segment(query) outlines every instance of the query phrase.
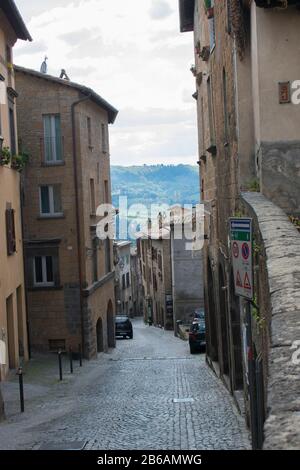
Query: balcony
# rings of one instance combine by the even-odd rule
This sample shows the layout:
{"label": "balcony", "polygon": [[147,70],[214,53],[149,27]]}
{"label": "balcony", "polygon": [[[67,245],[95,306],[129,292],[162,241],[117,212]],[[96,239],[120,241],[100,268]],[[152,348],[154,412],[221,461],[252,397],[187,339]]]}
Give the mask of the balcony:
{"label": "balcony", "polygon": [[63,136],[59,138],[57,137],[44,137],[40,139],[40,152],[41,162],[42,166],[57,166],[64,165],[64,138]]}

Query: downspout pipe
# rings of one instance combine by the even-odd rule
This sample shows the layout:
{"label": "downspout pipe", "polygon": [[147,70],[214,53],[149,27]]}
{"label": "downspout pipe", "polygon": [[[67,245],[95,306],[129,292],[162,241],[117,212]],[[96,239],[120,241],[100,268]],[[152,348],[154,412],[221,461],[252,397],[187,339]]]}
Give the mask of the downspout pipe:
{"label": "downspout pipe", "polygon": [[82,288],[83,290],[83,278],[82,261],[81,248],[82,244],[80,226],[80,212],[79,205],[80,207],[79,194],[79,183],[77,163],[78,163],[78,155],[76,141],[76,124],[75,111],[77,106],[82,103],[91,99],[91,94],[90,94],[78,100],[73,103],[71,107],[72,121],[72,133],[73,155],[74,178],[75,198],[76,224],[77,232],[77,247],[78,263],[78,267],[80,290],[80,303],[81,325],[81,333],[82,351],[85,356],[85,345],[84,322],[83,295]]}

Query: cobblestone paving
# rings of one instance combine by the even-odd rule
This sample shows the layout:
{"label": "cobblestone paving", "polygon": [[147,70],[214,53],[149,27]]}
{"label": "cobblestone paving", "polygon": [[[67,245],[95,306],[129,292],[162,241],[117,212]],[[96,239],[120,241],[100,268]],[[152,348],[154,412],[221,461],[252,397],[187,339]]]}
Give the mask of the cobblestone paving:
{"label": "cobblestone paving", "polygon": [[[204,355],[190,356],[188,344],[174,337],[172,333],[144,325],[139,319],[134,324],[134,340],[117,340],[117,349],[107,354],[101,354],[97,360],[86,363],[82,369],[77,368],[74,376],[67,379],[62,383],[38,385],[30,384],[27,393],[31,390],[33,397],[28,403],[26,415],[21,415],[15,410],[16,403],[12,402],[10,406],[11,412],[6,423],[0,425],[0,448],[37,449],[42,445],[68,441],[87,441],[86,449],[150,449],[154,450],[197,449],[246,449],[250,448],[248,434],[242,417],[237,413],[231,397],[222,384],[206,365]],[[186,399],[193,399],[187,403],[176,403],[173,399]]]}

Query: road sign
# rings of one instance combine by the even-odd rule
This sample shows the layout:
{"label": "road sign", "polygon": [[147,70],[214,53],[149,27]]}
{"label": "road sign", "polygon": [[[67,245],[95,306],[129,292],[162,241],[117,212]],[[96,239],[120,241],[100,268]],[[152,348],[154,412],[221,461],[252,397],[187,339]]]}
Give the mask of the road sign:
{"label": "road sign", "polygon": [[232,257],[235,285],[235,291],[236,295],[244,297],[248,299],[253,299],[254,290],[253,289],[253,274],[252,251],[252,219],[248,218],[230,218],[230,233]]}

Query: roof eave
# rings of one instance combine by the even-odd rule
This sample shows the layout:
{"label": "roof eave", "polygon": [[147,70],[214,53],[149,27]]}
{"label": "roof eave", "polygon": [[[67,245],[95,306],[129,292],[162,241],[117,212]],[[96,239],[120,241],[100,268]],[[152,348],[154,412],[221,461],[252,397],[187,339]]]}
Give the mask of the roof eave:
{"label": "roof eave", "polygon": [[18,39],[32,41],[32,38],[17,7],[15,4],[14,0],[6,0],[1,6],[2,9],[7,17],[7,18],[15,32]]}
{"label": "roof eave", "polygon": [[51,82],[60,84],[64,86],[68,86],[79,91],[79,92],[85,96],[90,96],[90,99],[98,105],[107,111],[109,124],[113,124],[115,121],[118,114],[118,110],[105,100],[92,89],[82,85],[72,82],[67,81],[56,77],[29,69],[16,65],[14,65],[14,69],[19,72],[33,76],[42,79],[47,80]]}

